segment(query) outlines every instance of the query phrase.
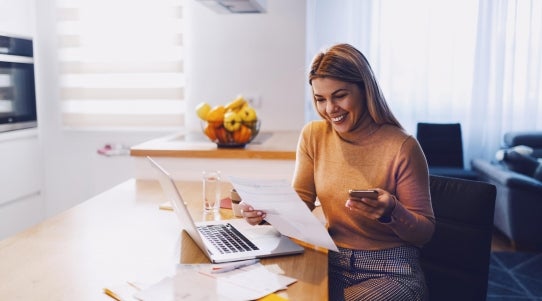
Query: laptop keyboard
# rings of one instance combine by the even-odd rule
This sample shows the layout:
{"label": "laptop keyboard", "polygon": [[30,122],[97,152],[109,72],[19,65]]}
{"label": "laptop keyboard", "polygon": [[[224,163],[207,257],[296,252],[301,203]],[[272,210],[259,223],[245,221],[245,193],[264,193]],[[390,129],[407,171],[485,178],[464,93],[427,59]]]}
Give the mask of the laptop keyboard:
{"label": "laptop keyboard", "polygon": [[198,226],[199,231],[202,233],[204,237],[213,243],[215,247],[219,250],[221,254],[233,253],[250,251],[254,250],[258,250],[258,247],[256,246],[236,229],[230,224],[220,224],[216,225],[204,225]]}

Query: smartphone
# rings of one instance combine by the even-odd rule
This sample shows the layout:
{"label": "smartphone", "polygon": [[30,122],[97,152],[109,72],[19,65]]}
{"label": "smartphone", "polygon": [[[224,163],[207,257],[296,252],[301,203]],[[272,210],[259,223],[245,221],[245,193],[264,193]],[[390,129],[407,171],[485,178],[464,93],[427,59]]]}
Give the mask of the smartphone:
{"label": "smartphone", "polygon": [[349,195],[350,197],[361,198],[366,198],[377,199],[378,195],[378,192],[375,190],[364,190],[350,189],[349,191]]}

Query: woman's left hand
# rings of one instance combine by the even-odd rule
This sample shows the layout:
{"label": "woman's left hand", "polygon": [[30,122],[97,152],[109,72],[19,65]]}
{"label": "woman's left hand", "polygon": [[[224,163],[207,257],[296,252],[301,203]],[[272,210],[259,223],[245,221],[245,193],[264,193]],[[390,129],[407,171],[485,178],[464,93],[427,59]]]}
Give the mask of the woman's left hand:
{"label": "woman's left hand", "polygon": [[392,212],[395,207],[397,200],[393,195],[386,191],[382,189],[376,188],[378,195],[376,199],[368,198],[359,198],[351,197],[346,201],[345,206],[352,211],[360,214],[368,218],[373,220],[377,220],[384,216],[390,216]]}

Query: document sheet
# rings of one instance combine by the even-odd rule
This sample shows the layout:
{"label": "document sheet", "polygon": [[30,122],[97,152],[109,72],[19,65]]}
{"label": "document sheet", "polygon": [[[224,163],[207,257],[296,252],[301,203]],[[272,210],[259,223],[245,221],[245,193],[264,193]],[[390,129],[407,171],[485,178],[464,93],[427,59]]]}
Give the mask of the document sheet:
{"label": "document sheet", "polygon": [[169,301],[192,300],[218,300],[222,301],[255,300],[280,290],[286,289],[287,286],[297,281],[296,279],[275,273],[271,271],[265,266],[259,263],[228,272],[215,274],[211,270],[217,265],[207,264],[203,264],[187,265],[179,264],[174,275],[165,277],[160,281],[147,288],[142,290],[134,295],[137,300],[148,301]]}
{"label": "document sheet", "polygon": [[243,201],[249,204],[257,210],[261,210],[266,212],[266,216],[265,220],[284,235],[298,239],[307,243],[334,251],[338,251],[324,224],[312,213],[296,192],[288,181],[283,179],[249,179],[230,176],[228,179],[241,197]]}

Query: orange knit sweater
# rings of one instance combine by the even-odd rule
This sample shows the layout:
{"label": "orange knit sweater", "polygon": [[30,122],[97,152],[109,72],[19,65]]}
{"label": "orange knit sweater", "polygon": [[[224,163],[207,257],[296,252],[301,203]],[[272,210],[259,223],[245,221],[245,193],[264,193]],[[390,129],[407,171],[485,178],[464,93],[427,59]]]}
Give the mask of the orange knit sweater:
{"label": "orange knit sweater", "polygon": [[[374,250],[390,248],[406,244],[421,246],[430,239],[434,231],[434,216],[430,200],[428,169],[426,159],[416,139],[398,127],[384,124],[370,134],[355,134],[364,136],[352,140],[358,143],[348,142],[340,137],[326,121],[312,121],[305,126],[299,138],[293,184],[295,189],[300,196],[312,209],[317,198],[321,203],[327,222],[328,229],[336,244],[341,247],[363,250]],[[392,221],[386,224],[355,215],[345,206],[349,189],[370,189],[381,188],[396,196],[398,202],[392,214]]]}

